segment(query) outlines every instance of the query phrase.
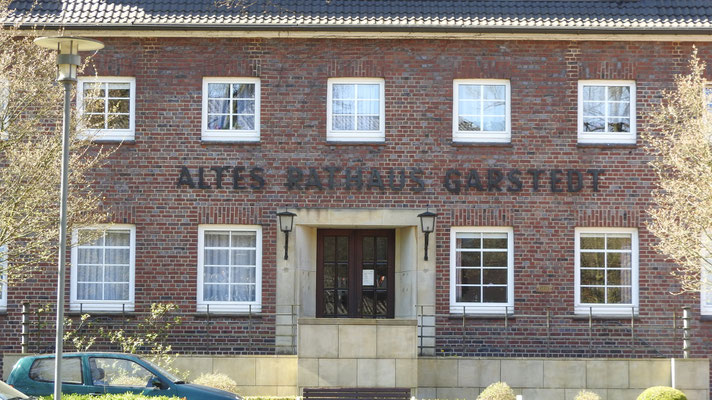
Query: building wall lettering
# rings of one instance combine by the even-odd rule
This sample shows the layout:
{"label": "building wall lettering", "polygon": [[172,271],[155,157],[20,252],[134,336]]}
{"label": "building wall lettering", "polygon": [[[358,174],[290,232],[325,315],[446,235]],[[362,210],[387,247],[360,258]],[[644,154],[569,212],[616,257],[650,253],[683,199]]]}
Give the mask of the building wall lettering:
{"label": "building wall lettering", "polygon": [[[599,192],[600,181],[605,169],[529,169],[525,170],[515,169],[489,168],[485,170],[469,169],[471,170],[449,169],[443,174],[442,185],[449,193],[458,194],[467,191],[494,192],[508,192],[513,193],[525,191],[535,192],[548,191],[552,193],[577,192],[590,188],[592,192]],[[284,184],[288,190],[300,191],[317,190],[388,190],[398,192],[406,190],[416,193],[425,191],[425,170],[416,167],[406,168],[391,168],[383,171],[376,168],[326,166],[321,168],[313,167],[304,168],[288,167],[284,172]],[[265,169],[260,167],[223,166],[199,167],[193,174],[187,166],[182,166],[177,184],[179,188],[183,187],[205,189],[262,190],[267,183],[264,175]]]}

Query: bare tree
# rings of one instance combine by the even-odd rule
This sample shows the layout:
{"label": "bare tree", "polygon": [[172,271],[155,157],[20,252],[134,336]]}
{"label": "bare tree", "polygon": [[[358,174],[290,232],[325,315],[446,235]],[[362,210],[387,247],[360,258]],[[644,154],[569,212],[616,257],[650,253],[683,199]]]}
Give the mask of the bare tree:
{"label": "bare tree", "polygon": [[674,274],[679,280],[683,292],[699,291],[702,279],[712,274],[703,274],[703,271],[712,271],[712,141],[712,116],[704,73],[706,65],[698,58],[695,48],[689,62],[690,73],[675,77],[675,88],[664,93],[662,102],[650,116],[650,129],[643,134],[648,144],[647,149],[655,156],[651,164],[657,176],[659,188],[653,193],[654,205],[648,210],[651,218],[647,228],[659,239],[656,245],[657,250],[671,259],[677,264]]}
{"label": "bare tree", "polygon": [[[19,29],[17,25],[0,27],[0,250],[0,263],[10,281],[22,280],[39,268],[56,265],[58,234],[62,122],[63,87],[55,83],[56,73],[55,54],[34,44],[33,40],[40,32]],[[92,188],[92,183],[87,178],[89,172],[101,166],[109,154],[87,140],[79,140],[77,136],[88,137],[87,133],[80,129],[88,123],[75,112],[70,151],[68,214],[69,227],[92,225],[105,221],[106,216],[101,204],[103,197]],[[0,0],[0,21],[7,21],[9,0]]]}

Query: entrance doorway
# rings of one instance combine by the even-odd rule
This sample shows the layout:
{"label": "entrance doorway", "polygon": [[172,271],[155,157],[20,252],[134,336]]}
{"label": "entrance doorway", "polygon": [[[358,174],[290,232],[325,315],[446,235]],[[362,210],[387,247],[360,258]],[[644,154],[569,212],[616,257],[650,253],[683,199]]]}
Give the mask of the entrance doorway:
{"label": "entrance doorway", "polygon": [[373,230],[319,229],[317,233],[317,281],[316,316],[324,318],[394,318],[395,264],[395,233],[394,229]]}

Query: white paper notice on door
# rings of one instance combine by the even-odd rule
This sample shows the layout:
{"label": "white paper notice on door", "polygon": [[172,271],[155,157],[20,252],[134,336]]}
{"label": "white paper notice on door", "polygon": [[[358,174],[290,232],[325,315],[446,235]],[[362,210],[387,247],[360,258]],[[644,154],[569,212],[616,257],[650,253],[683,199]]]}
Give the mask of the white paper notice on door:
{"label": "white paper notice on door", "polygon": [[365,269],[363,270],[362,271],[362,286],[374,286],[375,274],[373,269]]}

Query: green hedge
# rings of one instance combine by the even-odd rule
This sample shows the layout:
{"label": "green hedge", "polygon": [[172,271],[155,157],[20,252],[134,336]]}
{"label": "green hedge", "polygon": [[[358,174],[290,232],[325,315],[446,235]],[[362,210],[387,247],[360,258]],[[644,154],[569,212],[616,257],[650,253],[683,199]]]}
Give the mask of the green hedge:
{"label": "green hedge", "polygon": [[[72,394],[62,394],[61,398],[64,400],[181,400],[177,397],[156,396],[152,397],[136,394],[124,393],[126,394],[116,394],[94,395],[84,394],[86,395]],[[53,400],[54,395],[40,397],[41,400]]]}
{"label": "green hedge", "polygon": [[684,393],[670,387],[659,386],[646,389],[643,393],[642,392],[636,400],[687,400],[687,399]]}

